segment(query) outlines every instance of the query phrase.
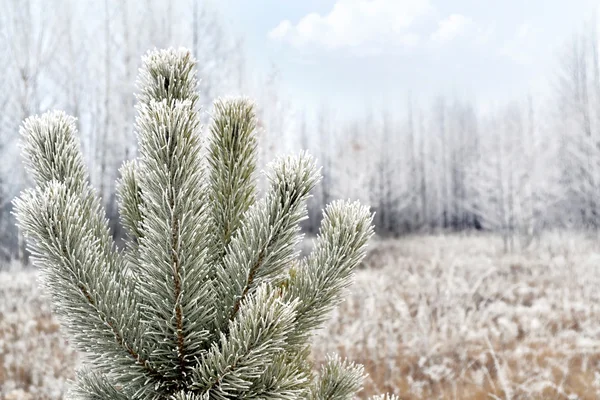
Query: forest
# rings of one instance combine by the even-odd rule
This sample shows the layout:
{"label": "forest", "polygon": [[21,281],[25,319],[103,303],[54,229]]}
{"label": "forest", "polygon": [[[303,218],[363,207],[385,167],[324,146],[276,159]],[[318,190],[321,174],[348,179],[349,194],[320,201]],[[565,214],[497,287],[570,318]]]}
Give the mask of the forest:
{"label": "forest", "polygon": [[2,0],[0,20],[0,104],[2,108],[0,131],[0,150],[4,161],[0,168],[0,246],[4,260],[27,261],[23,239],[15,227],[11,201],[28,183],[18,154],[19,126],[25,117],[58,107],[77,118],[83,152],[94,184],[101,194],[116,239],[121,238],[115,201],[115,183],[121,161],[135,157],[134,114],[134,84],[141,57],[149,48],[186,45],[199,59],[201,103],[208,121],[214,98],[243,93],[256,100],[259,108],[259,139],[261,167],[276,154],[305,148],[318,158],[324,176],[309,205],[310,220],[304,226],[307,233],[316,233],[322,207],[335,198],[357,198],[372,207],[377,232],[381,237],[433,232],[484,231],[502,234],[506,251],[525,245],[545,230],[564,229],[596,230],[600,223],[600,67],[596,21],[590,20],[563,45],[557,45],[556,53],[560,63],[548,96],[538,97],[525,93],[507,104],[479,107],[477,100],[445,93],[432,100],[420,98],[417,93],[403,93],[401,104],[377,109],[366,103],[364,114],[344,118],[335,104],[319,104],[315,113],[299,108],[283,89],[276,64],[270,71],[256,71],[242,39],[232,34],[214,4],[204,2],[120,1],[82,2],[64,0],[64,7],[48,9],[39,0]]}

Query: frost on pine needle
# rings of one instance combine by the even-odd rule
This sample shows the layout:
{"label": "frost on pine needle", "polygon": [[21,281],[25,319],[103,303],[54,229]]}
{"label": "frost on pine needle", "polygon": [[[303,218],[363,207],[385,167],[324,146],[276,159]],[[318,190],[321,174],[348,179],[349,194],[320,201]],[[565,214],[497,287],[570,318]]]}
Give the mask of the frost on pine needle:
{"label": "frost on pine needle", "polygon": [[314,161],[307,153],[276,159],[266,173],[268,188],[264,197],[256,200],[256,118],[253,104],[246,99],[219,100],[215,103],[207,150],[203,152],[194,59],[186,49],[150,51],[143,60],[138,81],[136,128],[140,157],[124,164],[117,186],[119,209],[129,242],[119,251],[113,243],[101,201],[92,187],[79,148],[74,119],[56,111],[27,119],[22,128],[23,154],[36,187],[23,192],[15,202],[15,212],[35,264],[40,267],[45,285],[69,340],[82,352],[85,367],[79,371],[70,397],[81,399],[201,400],[206,399],[352,399],[361,386],[363,368],[332,356],[317,377],[313,377],[310,356],[310,332],[319,327],[339,301],[363,255],[372,230],[369,210],[357,203],[336,202],[327,207],[314,251],[305,259],[298,260],[301,237],[299,223],[307,217],[306,202],[320,177]]}
{"label": "frost on pine needle", "polygon": [[364,370],[363,366],[351,363],[346,360],[342,360],[337,356],[328,356],[320,371],[320,378],[316,385],[312,388],[312,395],[314,399],[350,400],[354,398],[355,394],[362,388],[362,384],[364,377]]}

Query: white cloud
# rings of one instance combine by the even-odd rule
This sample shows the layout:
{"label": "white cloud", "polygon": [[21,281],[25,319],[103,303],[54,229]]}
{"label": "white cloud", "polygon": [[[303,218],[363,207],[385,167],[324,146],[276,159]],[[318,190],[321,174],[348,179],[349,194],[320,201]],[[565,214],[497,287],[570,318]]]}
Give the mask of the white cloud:
{"label": "white cloud", "polygon": [[472,19],[460,14],[452,14],[439,22],[437,30],[432,33],[431,38],[433,41],[441,43],[447,42],[452,40],[466,31],[473,23]]}
{"label": "white cloud", "polygon": [[282,39],[294,28],[289,20],[284,20],[275,28],[269,32],[269,37],[273,39]]}
{"label": "white cloud", "polygon": [[324,15],[316,13],[311,13],[305,16],[295,25],[290,20],[285,20],[269,32],[269,37],[273,40],[288,43],[297,47],[318,47],[328,49],[348,48],[361,53],[372,52],[376,49],[382,50],[386,46],[410,47],[416,45],[419,41],[418,35],[410,30],[415,21],[420,17],[431,13],[433,9],[428,0],[338,0],[330,12]]}

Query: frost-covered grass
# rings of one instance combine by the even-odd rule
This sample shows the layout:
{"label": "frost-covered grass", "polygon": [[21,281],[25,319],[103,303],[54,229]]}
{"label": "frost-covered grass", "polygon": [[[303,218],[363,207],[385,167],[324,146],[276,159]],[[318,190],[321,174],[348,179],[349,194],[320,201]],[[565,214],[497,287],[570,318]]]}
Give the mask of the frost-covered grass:
{"label": "frost-covered grass", "polygon": [[600,240],[565,234],[548,237],[518,254],[503,255],[500,241],[493,238],[471,237],[415,237],[393,242],[380,242],[371,257],[374,269],[359,271],[352,295],[335,315],[316,343],[315,354],[337,351],[364,364],[371,376],[366,385],[366,392],[392,391],[408,399],[600,399]]}
{"label": "frost-covered grass", "polygon": [[[391,391],[406,399],[600,399],[600,239],[568,234],[548,236],[518,254],[503,255],[501,240],[491,237],[425,236],[378,242],[373,247],[364,270],[358,271],[356,282],[347,300],[315,339],[314,356],[318,362],[329,352],[337,351],[365,365],[370,374],[363,395]],[[67,378],[72,376],[77,357],[69,348],[37,287],[34,272],[0,273],[0,399],[61,399],[64,393]]]}
{"label": "frost-covered grass", "polygon": [[26,272],[0,272],[0,399],[10,400],[61,399],[65,392],[67,379],[72,377],[77,354],[69,348],[65,339],[61,334],[57,322],[51,313],[49,301],[40,293],[36,280],[36,274],[30,270]]}

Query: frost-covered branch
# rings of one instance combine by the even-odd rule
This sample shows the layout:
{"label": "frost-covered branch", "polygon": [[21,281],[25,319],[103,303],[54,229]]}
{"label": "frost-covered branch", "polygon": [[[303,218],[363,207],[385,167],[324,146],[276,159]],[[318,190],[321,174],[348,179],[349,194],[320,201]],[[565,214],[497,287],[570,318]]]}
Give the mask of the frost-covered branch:
{"label": "frost-covered branch", "polygon": [[256,150],[254,106],[245,98],[217,102],[207,152],[202,148],[194,60],[186,49],[150,51],[140,72],[136,125],[140,156],[124,164],[118,184],[119,211],[129,238],[123,251],[116,251],[99,198],[89,183],[75,133],[74,120],[57,111],[27,120],[23,128],[24,152],[37,188],[25,190],[15,202],[18,223],[26,234],[35,263],[43,269],[46,284],[73,344],[89,355],[91,369],[81,371],[72,394],[75,398],[131,400],[282,399],[315,398],[350,399],[361,386],[362,368],[332,358],[314,384],[308,333],[323,321],[326,313],[339,302],[342,289],[349,285],[351,274],[364,255],[365,244],[372,232],[370,211],[356,203],[335,202],[327,208],[316,247],[300,269],[295,269],[301,236],[299,224],[306,216],[306,201],[320,177],[313,159],[306,154],[276,159],[267,172],[268,189],[263,199],[256,201],[254,177]]}

